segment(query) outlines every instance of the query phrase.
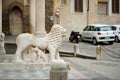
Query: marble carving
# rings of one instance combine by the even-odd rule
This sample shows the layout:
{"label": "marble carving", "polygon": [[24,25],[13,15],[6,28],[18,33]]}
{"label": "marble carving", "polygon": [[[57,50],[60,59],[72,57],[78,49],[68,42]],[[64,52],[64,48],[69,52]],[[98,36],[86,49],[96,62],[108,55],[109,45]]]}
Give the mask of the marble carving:
{"label": "marble carving", "polygon": [[[33,63],[38,62],[53,61],[58,60],[60,59],[59,52],[59,48],[61,44],[63,36],[65,36],[65,34],[66,30],[60,25],[58,24],[54,24],[56,25],[53,25],[50,32],[44,36],[32,34],[26,33],[20,34],[16,39],[17,49],[15,54],[15,58],[17,62],[31,62]],[[49,58],[47,55],[46,57],[45,50],[48,50],[49,52]]]}

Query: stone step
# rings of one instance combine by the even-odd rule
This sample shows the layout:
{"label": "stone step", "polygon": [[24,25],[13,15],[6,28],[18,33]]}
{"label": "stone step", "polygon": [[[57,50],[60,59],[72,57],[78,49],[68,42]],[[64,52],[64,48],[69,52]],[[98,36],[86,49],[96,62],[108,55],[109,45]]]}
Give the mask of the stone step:
{"label": "stone step", "polygon": [[15,70],[22,70],[20,71],[29,70],[49,70],[51,66],[51,63],[49,62],[33,63],[21,63],[15,62],[14,57],[14,55],[0,55],[0,71],[3,70],[12,70],[10,71]]}
{"label": "stone step", "polygon": [[12,70],[10,71],[15,70],[22,70],[20,71],[29,70],[49,70],[51,65],[50,63],[41,63],[37,64],[39,63],[35,64],[31,63],[30,64],[20,63],[0,63],[0,71],[3,70]]}
{"label": "stone step", "polygon": [[[51,63],[44,63],[46,62],[42,63],[37,64],[39,63],[34,64],[36,63],[26,63],[28,64],[22,63],[18,63],[14,61],[14,57],[16,56],[13,55],[0,55],[0,80],[50,80],[50,73]],[[87,77],[82,75],[84,74],[81,74],[77,71],[76,70],[71,68],[71,70],[68,70],[68,80],[82,80],[80,79],[85,80],[83,79],[88,80],[90,79],[86,78]]]}
{"label": "stone step", "polygon": [[[11,71],[7,70],[2,70],[4,71],[0,71],[0,80],[50,80],[50,73],[49,75],[50,71],[49,70],[35,71],[27,71],[15,70]],[[68,74],[68,80],[81,80],[79,79],[78,78],[72,71],[69,71]],[[83,79],[82,77],[81,79]]]}

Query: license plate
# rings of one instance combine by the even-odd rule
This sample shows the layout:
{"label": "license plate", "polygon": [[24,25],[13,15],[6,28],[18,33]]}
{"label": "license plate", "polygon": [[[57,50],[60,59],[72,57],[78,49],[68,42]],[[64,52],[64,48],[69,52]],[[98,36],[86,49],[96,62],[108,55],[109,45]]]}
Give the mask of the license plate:
{"label": "license plate", "polygon": [[110,37],[106,37],[106,39],[110,39]]}

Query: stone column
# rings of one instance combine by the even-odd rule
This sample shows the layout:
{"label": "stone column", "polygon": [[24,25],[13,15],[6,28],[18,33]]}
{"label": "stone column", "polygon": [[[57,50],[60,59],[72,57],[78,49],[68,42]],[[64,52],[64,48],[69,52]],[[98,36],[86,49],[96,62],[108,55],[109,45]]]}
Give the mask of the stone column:
{"label": "stone column", "polygon": [[112,13],[112,0],[109,0],[108,3],[108,13],[110,17]]}
{"label": "stone column", "polygon": [[2,0],[0,0],[0,35],[2,32]]}
{"label": "stone column", "polygon": [[45,0],[35,0],[36,2],[35,7],[36,5],[36,20],[35,33],[37,35],[44,36],[46,34],[45,27]]}
{"label": "stone column", "polygon": [[119,15],[120,13],[120,0],[119,1]]}
{"label": "stone column", "polygon": [[28,5],[28,0],[24,0],[24,4],[25,6]]}
{"label": "stone column", "polygon": [[31,30],[33,34],[35,33],[35,29],[36,25],[35,26],[36,21],[35,17],[36,18],[35,16],[36,12],[35,4],[36,6],[36,0],[31,0],[30,3],[30,25],[32,29]]}
{"label": "stone column", "polygon": [[2,34],[2,0],[0,0],[0,54],[5,54],[6,53],[4,47],[4,40],[5,36],[3,32]]}

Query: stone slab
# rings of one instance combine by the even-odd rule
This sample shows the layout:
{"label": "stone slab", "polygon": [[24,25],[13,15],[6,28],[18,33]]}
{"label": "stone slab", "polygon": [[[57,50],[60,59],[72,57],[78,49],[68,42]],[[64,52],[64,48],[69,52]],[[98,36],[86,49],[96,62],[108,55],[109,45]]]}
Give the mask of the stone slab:
{"label": "stone slab", "polygon": [[[13,70],[15,71],[3,70],[5,71],[0,71],[0,80],[50,80],[50,77],[49,70],[35,71],[27,71]],[[80,78],[79,78],[71,71],[69,71],[68,74],[68,80],[80,80]]]}
{"label": "stone slab", "polygon": [[28,70],[49,70],[51,65],[50,63],[41,63],[37,64],[29,63],[31,64],[18,63],[0,63],[0,71],[3,70],[23,70],[21,71]]}
{"label": "stone slab", "polygon": [[19,70],[23,71],[26,70],[49,70],[51,66],[51,63],[47,62],[42,62],[44,63],[40,62],[42,63],[19,63],[15,62],[14,57],[14,55],[0,55],[0,71],[3,70]]}

